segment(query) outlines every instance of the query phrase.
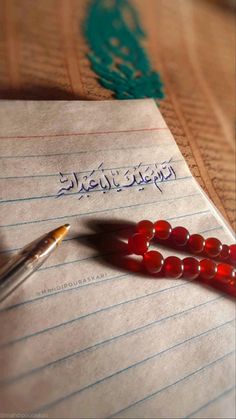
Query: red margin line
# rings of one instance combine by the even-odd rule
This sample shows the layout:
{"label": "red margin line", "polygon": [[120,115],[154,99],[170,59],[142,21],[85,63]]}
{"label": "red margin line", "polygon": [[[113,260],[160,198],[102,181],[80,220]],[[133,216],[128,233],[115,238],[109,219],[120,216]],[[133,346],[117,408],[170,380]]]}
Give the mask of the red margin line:
{"label": "red margin line", "polygon": [[0,136],[0,139],[14,139],[39,138],[55,137],[72,136],[93,135],[100,135],[118,133],[143,132],[141,131],[152,131],[167,130],[170,128],[166,127],[160,127],[156,128],[145,128],[135,129],[125,130],[96,132],[73,133],[55,134],[32,135],[22,136],[17,135],[15,136]]}

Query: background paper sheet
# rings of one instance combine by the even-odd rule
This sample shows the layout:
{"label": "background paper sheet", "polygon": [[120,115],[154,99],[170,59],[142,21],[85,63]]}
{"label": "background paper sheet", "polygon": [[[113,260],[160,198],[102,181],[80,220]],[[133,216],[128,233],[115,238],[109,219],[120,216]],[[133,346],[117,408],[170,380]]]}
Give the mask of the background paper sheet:
{"label": "background paper sheet", "polygon": [[[126,242],[134,223],[142,219],[168,219],[173,226],[184,225],[192,232],[202,233],[205,237],[216,236],[226,243],[233,242],[232,233],[194,180],[163,118],[152,100],[108,102],[30,102],[10,101],[2,102],[0,108],[0,255],[2,264],[15,249],[19,249],[32,240],[64,223],[71,223],[70,235],[41,268],[1,305],[0,362],[1,366],[0,411],[2,418],[12,414],[32,413],[47,417],[142,417],[234,417],[235,311],[234,303],[219,291],[195,282],[160,278],[154,279],[142,272],[139,258],[135,259],[125,256]],[[174,252],[160,249],[166,255]]]}

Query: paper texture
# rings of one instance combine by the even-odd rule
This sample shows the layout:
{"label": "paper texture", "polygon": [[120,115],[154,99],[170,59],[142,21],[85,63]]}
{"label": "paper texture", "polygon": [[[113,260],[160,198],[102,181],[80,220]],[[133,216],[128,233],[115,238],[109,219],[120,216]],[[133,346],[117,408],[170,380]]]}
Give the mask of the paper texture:
{"label": "paper texture", "polygon": [[[200,232],[206,237],[215,235],[228,244],[234,240],[230,230],[205,196],[192,176],[169,130],[152,100],[97,102],[2,102],[0,108],[0,239],[2,263],[13,252],[43,234],[64,223],[71,223],[71,231],[68,237],[44,265],[1,305],[0,317],[1,325],[0,356],[1,373],[0,392],[1,417],[20,414],[36,414],[40,417],[136,417],[234,417],[235,306],[233,302],[218,290],[184,280],[154,279],[141,271],[140,258],[130,258],[125,255],[127,237],[135,223],[143,219],[168,219],[173,226],[184,225],[192,232]],[[162,252],[166,255],[174,252],[163,248]]]}

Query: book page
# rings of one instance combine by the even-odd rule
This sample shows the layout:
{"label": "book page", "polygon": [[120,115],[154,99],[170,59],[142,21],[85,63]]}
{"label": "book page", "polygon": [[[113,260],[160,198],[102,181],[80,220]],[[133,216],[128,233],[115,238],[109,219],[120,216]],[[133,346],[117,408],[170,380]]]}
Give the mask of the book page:
{"label": "book page", "polygon": [[[83,418],[100,417],[218,417],[235,417],[234,395],[235,387],[235,309],[234,302],[220,290],[210,288],[200,282],[149,276],[143,270],[140,257],[127,256],[127,240],[137,222],[143,219],[168,219],[172,226],[183,225],[192,233],[202,233],[205,237],[216,236],[225,243],[232,243],[233,237],[230,229],[204,194],[191,174],[167,126],[153,100],[97,102],[55,102],[7,101],[0,104],[0,256],[2,264],[16,251],[43,234],[65,223],[72,224],[69,235],[41,268],[0,305],[0,354],[1,370],[0,395],[1,417],[10,417],[21,414],[42,417]],[[152,244],[166,256],[177,252]]]}

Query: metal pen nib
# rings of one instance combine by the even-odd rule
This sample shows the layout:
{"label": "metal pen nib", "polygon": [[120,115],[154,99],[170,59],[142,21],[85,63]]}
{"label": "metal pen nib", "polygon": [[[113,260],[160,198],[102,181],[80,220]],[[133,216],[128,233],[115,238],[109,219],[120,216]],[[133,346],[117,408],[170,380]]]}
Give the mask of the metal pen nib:
{"label": "metal pen nib", "polygon": [[27,245],[18,253],[9,260],[0,270],[0,302],[4,299],[28,277],[40,267],[46,260],[49,256],[61,242],[67,234],[70,228],[70,224],[66,224],[54,230],[53,230]]}

